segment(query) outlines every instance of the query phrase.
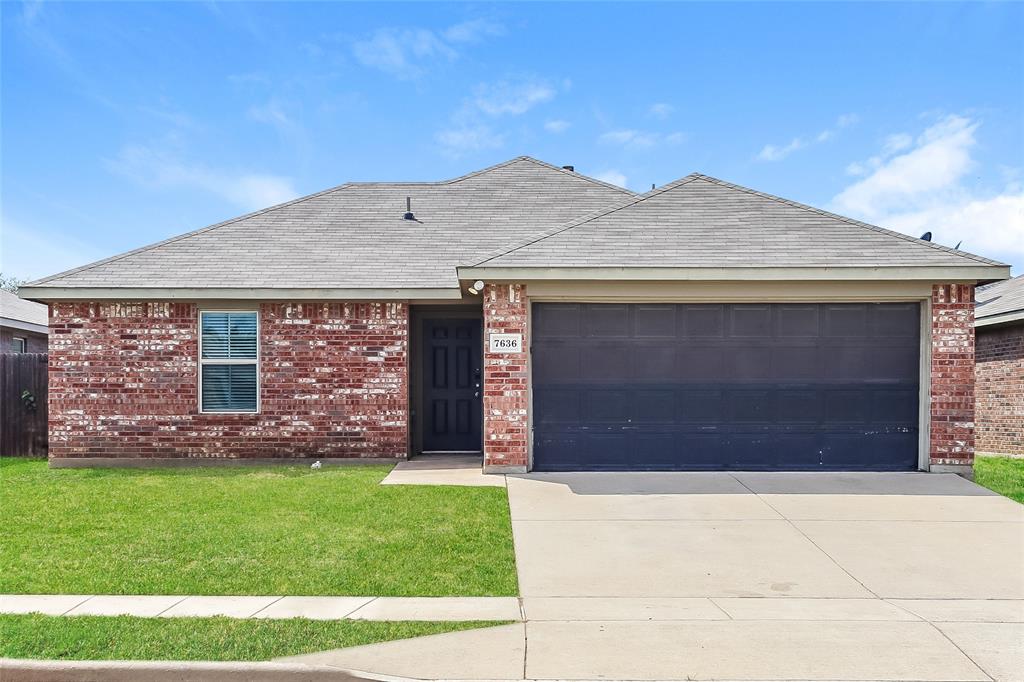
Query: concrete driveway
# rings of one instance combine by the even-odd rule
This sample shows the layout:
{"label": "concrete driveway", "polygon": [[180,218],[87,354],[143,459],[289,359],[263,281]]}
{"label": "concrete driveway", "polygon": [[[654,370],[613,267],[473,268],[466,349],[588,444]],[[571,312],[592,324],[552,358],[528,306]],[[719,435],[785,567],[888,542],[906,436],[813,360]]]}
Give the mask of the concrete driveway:
{"label": "concrete driveway", "polygon": [[507,476],[524,620],[516,625],[338,651],[336,658],[313,661],[412,677],[519,679],[880,680],[1024,680],[1024,507],[953,475],[901,474],[578,473]]}

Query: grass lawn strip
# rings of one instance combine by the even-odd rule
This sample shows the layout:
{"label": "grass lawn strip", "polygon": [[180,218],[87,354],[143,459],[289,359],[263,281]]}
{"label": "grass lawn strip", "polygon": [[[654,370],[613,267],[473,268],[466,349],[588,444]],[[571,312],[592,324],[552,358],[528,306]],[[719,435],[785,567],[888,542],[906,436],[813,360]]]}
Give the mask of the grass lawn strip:
{"label": "grass lawn strip", "polygon": [[985,457],[976,457],[974,467],[974,479],[976,483],[990,489],[1018,502],[1024,504],[1024,459],[1004,457]]}
{"label": "grass lawn strip", "polygon": [[149,469],[49,469],[45,461],[0,457],[0,507],[8,520],[0,547],[0,594],[136,594],[450,596],[513,596],[518,593],[506,490],[495,487],[416,486],[380,486],[391,466],[338,466],[312,471],[306,466],[216,467]]}
{"label": "grass lawn strip", "polygon": [[128,616],[49,616],[31,614],[27,615],[0,615],[0,657],[31,659],[72,660],[149,660],[258,661],[325,650],[503,624],[488,622],[439,622],[325,621],[302,619],[263,620],[259,619],[205,618],[144,618]]}

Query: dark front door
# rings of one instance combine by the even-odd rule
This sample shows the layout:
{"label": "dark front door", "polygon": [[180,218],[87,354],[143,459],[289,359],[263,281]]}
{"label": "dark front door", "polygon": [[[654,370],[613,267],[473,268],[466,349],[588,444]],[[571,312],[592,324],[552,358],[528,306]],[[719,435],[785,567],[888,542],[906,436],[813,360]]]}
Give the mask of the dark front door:
{"label": "dark front door", "polygon": [[917,467],[920,309],[917,303],[669,304],[585,304],[537,303],[533,308],[534,469],[541,470],[913,470]]}
{"label": "dark front door", "polygon": [[423,324],[423,353],[424,414],[423,451],[480,451],[482,418],[481,412],[482,374],[481,320],[477,319],[424,319]]}

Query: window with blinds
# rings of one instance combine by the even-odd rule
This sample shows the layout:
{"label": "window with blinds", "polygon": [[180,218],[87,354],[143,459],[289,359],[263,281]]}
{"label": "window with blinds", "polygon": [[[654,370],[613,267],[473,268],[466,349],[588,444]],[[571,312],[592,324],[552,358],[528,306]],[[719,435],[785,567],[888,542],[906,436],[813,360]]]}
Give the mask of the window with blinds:
{"label": "window with blinds", "polygon": [[202,311],[200,317],[201,322],[200,339],[200,400],[202,412],[244,413],[258,411],[259,376],[258,363],[258,314],[253,311]]}

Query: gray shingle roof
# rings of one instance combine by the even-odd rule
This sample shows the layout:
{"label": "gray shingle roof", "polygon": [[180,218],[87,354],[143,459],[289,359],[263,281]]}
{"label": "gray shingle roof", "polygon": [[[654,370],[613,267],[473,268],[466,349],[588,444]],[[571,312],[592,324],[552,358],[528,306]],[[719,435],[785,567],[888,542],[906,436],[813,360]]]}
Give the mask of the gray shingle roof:
{"label": "gray shingle roof", "polygon": [[[47,290],[142,289],[439,290],[458,291],[458,266],[551,267],[671,267],[675,268],[897,266],[1002,266],[995,261],[951,249],[697,174],[642,195],[526,157],[520,157],[449,181],[413,183],[351,183],[259,211],[31,283],[30,295],[46,298]],[[416,221],[402,219],[408,195]]]}
{"label": "gray shingle roof", "polygon": [[978,326],[999,322],[1004,322],[1024,320],[1024,274],[1011,279],[978,288],[976,294],[975,318]]}
{"label": "gray shingle roof", "polygon": [[669,185],[623,201],[619,205],[531,236],[518,243],[492,253],[476,265],[508,267],[806,267],[957,266],[1002,265],[996,261],[937,245],[699,174],[693,174]]}
{"label": "gray shingle roof", "polygon": [[[432,183],[350,183],[31,283],[51,287],[148,287],[373,288],[392,287],[437,288],[458,287],[456,265],[473,262],[502,245],[635,195],[624,189],[526,157],[522,157],[448,181]],[[417,221],[403,220],[408,195]]]}
{"label": "gray shingle roof", "polygon": [[14,294],[5,290],[0,290],[0,318],[19,322],[23,322],[44,327],[48,325],[48,306],[23,299]]}

